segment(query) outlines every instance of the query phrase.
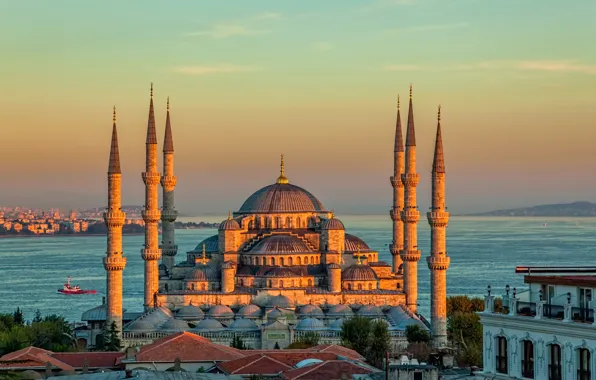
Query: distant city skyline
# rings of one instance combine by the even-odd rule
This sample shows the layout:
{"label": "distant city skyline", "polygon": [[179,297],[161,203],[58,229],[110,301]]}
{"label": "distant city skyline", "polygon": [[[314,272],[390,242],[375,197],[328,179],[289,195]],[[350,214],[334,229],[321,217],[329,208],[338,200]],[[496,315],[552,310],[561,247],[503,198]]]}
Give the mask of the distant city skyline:
{"label": "distant city skyline", "polygon": [[0,107],[4,161],[0,197],[3,205],[66,209],[100,207],[107,204],[106,181],[113,104],[117,106],[122,172],[123,204],[142,205],[145,133],[151,81],[155,86],[155,102],[160,152],[164,134],[166,97],[170,95],[176,163],[176,208],[185,215],[226,214],[229,207],[236,211],[251,193],[277,179],[280,154],[285,154],[289,182],[308,189],[328,208],[344,214],[387,214],[391,204],[391,183],[396,100],[398,92],[407,100],[408,84],[413,83],[420,180],[418,196],[421,212],[430,206],[430,177],[437,105],[441,104],[447,178],[447,205],[452,213],[467,213],[552,203],[595,200],[596,177],[593,173],[596,109],[596,50],[587,48],[595,29],[596,2],[586,0],[572,2],[520,0],[383,0],[328,2],[229,1],[221,2],[178,0],[175,5],[154,1],[88,1],[56,0],[51,2],[31,1],[0,1],[0,38],[6,75],[0,76]]}

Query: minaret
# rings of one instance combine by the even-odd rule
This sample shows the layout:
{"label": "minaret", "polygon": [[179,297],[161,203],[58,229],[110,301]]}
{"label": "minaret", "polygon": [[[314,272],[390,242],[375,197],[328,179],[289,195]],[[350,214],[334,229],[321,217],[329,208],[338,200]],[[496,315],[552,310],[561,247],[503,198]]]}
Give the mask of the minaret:
{"label": "minaret", "polygon": [[106,283],[107,305],[106,322],[109,326],[115,321],[120,337],[122,332],[122,315],[123,271],[126,265],[126,259],[123,255],[122,248],[122,227],[124,223],[126,215],[121,209],[121,173],[118,144],[116,122],[116,109],[114,106],[113,117],[113,125],[108,172],[108,207],[103,216],[107,229],[107,249],[106,256],[103,261],[106,272]]}
{"label": "minaret", "polygon": [[450,263],[450,259],[447,255],[446,246],[446,228],[448,224],[449,214],[445,207],[445,170],[440,120],[441,116],[440,105],[438,111],[438,120],[434,156],[432,170],[432,204],[431,211],[426,214],[431,228],[431,253],[427,258],[427,262],[431,275],[431,322],[434,344],[438,347],[444,347],[447,343],[446,284],[446,272]]}
{"label": "minaret", "polygon": [[175,242],[175,232],[174,223],[177,217],[177,212],[174,206],[174,189],[177,182],[177,178],[174,174],[174,149],[173,142],[170,119],[170,104],[168,97],[167,104],[167,111],[163,152],[163,175],[161,178],[161,184],[163,191],[163,209],[161,214],[162,226],[162,261],[166,266],[169,273],[175,264],[175,257],[178,248]]}
{"label": "minaret", "polygon": [[402,180],[404,187],[404,210],[402,211],[401,218],[404,225],[404,248],[400,253],[404,268],[404,290],[406,294],[406,305],[413,312],[417,312],[418,284],[417,278],[418,272],[418,263],[421,253],[418,249],[417,240],[417,225],[420,216],[417,208],[416,189],[419,179],[419,175],[416,171],[416,146],[412,97],[412,87],[410,84],[410,92],[406,139],[405,169],[402,175]]}
{"label": "minaret", "polygon": [[397,274],[400,270],[400,266],[402,263],[400,252],[403,248],[404,240],[404,227],[401,217],[401,213],[404,207],[404,186],[401,177],[404,172],[404,146],[402,134],[400,107],[400,100],[398,95],[397,104],[397,115],[395,135],[394,154],[394,174],[390,177],[390,181],[393,188],[393,205],[390,211],[390,215],[393,222],[393,240],[390,246],[390,251],[393,257],[393,272]]}
{"label": "minaret", "polygon": [[145,281],[144,298],[144,304],[145,310],[155,307],[154,302],[154,298],[158,290],[159,282],[158,260],[162,257],[158,242],[158,222],[160,219],[160,211],[158,207],[158,186],[160,182],[160,174],[157,170],[157,141],[154,112],[153,99],[153,86],[151,83],[151,93],[146,142],[146,171],[142,173],[142,177],[145,184],[145,207],[142,213],[142,217],[145,223],[145,247],[141,251],[145,266],[144,277]]}

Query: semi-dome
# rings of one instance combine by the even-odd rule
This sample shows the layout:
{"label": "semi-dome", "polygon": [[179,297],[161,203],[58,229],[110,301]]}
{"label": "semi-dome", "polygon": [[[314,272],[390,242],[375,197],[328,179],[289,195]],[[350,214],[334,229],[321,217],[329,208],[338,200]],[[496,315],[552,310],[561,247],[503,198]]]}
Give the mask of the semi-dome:
{"label": "semi-dome", "polygon": [[294,307],[294,302],[288,297],[284,295],[280,294],[279,295],[270,297],[267,306],[271,307],[290,308]]}
{"label": "semi-dome", "polygon": [[312,318],[305,318],[307,319],[303,319],[296,325],[296,330],[308,331],[317,330],[322,330],[326,329],[326,327],[324,323],[318,319]]}
{"label": "semi-dome", "polygon": [[209,317],[214,318],[232,318],[234,317],[234,313],[228,306],[224,305],[215,305],[209,310],[208,315]]}
{"label": "semi-dome", "polygon": [[242,318],[260,318],[262,314],[261,308],[258,306],[254,304],[248,304],[250,305],[243,306],[239,311],[237,315]]}
{"label": "semi-dome", "polygon": [[296,277],[297,275],[290,269],[286,267],[275,267],[265,272],[265,277]]}
{"label": "semi-dome", "polygon": [[279,178],[277,183],[266,186],[258,190],[249,197],[243,204],[238,212],[242,214],[251,213],[273,213],[296,212],[325,212],[324,208],[322,204],[316,197],[306,190],[298,186],[287,183],[280,183]]}
{"label": "semi-dome", "polygon": [[255,322],[249,319],[241,318],[237,319],[231,324],[230,329],[235,330],[256,330],[259,328],[258,327]]}
{"label": "semi-dome", "polygon": [[312,304],[308,304],[299,308],[297,312],[300,316],[307,316],[317,318],[323,318],[324,314],[320,307],[316,305]]}
{"label": "semi-dome", "polygon": [[377,281],[377,276],[373,269],[366,265],[358,264],[354,264],[345,269],[342,273],[342,280],[349,281]]}
{"label": "semi-dome", "polygon": [[200,319],[204,317],[204,313],[201,309],[200,307],[190,304],[180,308],[176,313],[176,316],[181,318],[188,319]]}
{"label": "semi-dome", "polygon": [[275,320],[279,318],[283,317],[283,313],[277,308],[276,308],[269,312],[267,316],[268,320]]}
{"label": "semi-dome", "polygon": [[373,317],[384,316],[383,312],[378,306],[371,304],[367,305],[365,305],[361,307],[358,311],[358,315],[361,316]]}
{"label": "semi-dome", "polygon": [[263,238],[260,242],[255,245],[250,251],[251,254],[284,254],[307,253],[313,252],[309,247],[306,242],[295,236],[279,234]]}
{"label": "semi-dome", "polygon": [[205,319],[203,320],[197,324],[196,329],[201,330],[213,330],[222,329],[223,325],[218,321],[214,319]]}
{"label": "semi-dome", "polygon": [[161,327],[161,330],[172,331],[185,331],[189,329],[189,327],[188,323],[182,320],[172,318],[164,323]]}
{"label": "semi-dome", "polygon": [[205,250],[210,253],[214,252],[218,252],[218,245],[219,239],[218,235],[214,235],[212,236],[207,238],[201,241],[193,250],[188,252],[189,253],[201,253],[203,249],[203,245],[205,245]]}
{"label": "semi-dome", "polygon": [[216,281],[220,279],[221,272],[213,266],[208,264],[204,265],[203,264],[199,264],[190,272],[184,277],[188,281]]}
{"label": "semi-dome", "polygon": [[350,317],[354,314],[351,307],[347,304],[337,304],[339,305],[334,305],[327,313],[328,317],[337,317],[339,318]]}
{"label": "semi-dome", "polygon": [[345,226],[344,225],[340,220],[333,217],[332,218],[324,220],[321,227],[324,230],[345,230]]}
{"label": "semi-dome", "polygon": [[345,237],[345,252],[356,252],[359,250],[362,252],[367,252],[372,251],[372,250],[363,240],[358,237],[354,235],[348,234],[346,232]]}

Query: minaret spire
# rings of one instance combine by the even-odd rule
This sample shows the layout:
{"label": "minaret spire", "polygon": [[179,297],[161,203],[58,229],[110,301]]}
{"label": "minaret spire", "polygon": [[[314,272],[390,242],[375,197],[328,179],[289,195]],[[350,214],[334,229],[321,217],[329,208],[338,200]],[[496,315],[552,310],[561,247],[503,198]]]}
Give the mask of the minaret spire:
{"label": "minaret spire", "polygon": [[166,108],[166,120],[163,151],[163,175],[161,179],[163,206],[161,214],[162,226],[162,262],[166,267],[169,274],[175,265],[175,258],[178,246],[175,243],[175,221],[177,218],[177,212],[175,208],[174,197],[174,190],[177,182],[177,178],[174,174],[174,148],[170,117],[170,100],[168,96]]}
{"label": "minaret spire", "polygon": [[393,240],[390,249],[393,259],[393,272],[397,274],[403,271],[400,252],[403,248],[404,238],[403,222],[401,218],[401,213],[404,207],[404,188],[401,177],[404,172],[404,146],[401,122],[400,105],[400,98],[398,94],[397,101],[397,110],[395,134],[394,153],[394,173],[390,178],[390,182],[393,188],[393,204],[390,212],[390,216],[393,222]]}
{"label": "minaret spire", "polygon": [[155,301],[159,286],[159,279],[158,260],[163,256],[159,247],[158,226],[161,215],[158,204],[158,187],[161,177],[157,169],[157,141],[154,112],[153,97],[153,84],[151,84],[150,100],[147,133],[146,144],[146,170],[142,173],[142,177],[145,184],[145,208],[142,212],[142,217],[145,223],[145,240],[144,247],[141,251],[142,257],[145,262],[145,273],[144,306],[147,311],[158,303]]}
{"label": "minaret spire", "polygon": [[417,206],[417,197],[416,190],[419,180],[419,175],[416,171],[416,147],[412,93],[412,85],[410,85],[410,95],[406,138],[405,169],[402,175],[402,181],[404,188],[404,208],[401,214],[401,218],[404,224],[404,247],[400,254],[401,258],[404,262],[404,290],[406,294],[406,303],[408,308],[413,312],[417,312],[418,282],[418,263],[421,253],[418,248],[417,239],[417,225],[420,216]]}
{"label": "minaret spire", "polygon": [[431,252],[427,258],[427,262],[431,275],[431,322],[434,344],[438,347],[444,347],[447,343],[446,286],[446,272],[450,263],[450,259],[447,255],[446,246],[446,228],[448,224],[449,216],[445,206],[445,170],[441,129],[441,109],[439,105],[437,119],[437,129],[432,174],[432,204],[431,211],[426,214],[431,230]]}
{"label": "minaret spire", "polygon": [[118,145],[116,122],[116,109],[114,106],[113,115],[113,124],[111,141],[110,156],[108,171],[108,209],[102,214],[108,231],[107,236],[107,245],[106,256],[103,260],[104,267],[106,271],[106,288],[107,302],[106,321],[109,327],[114,322],[120,337],[122,332],[122,282],[122,273],[126,265],[126,259],[123,255],[122,248],[122,228],[126,215],[121,209],[121,175]]}
{"label": "minaret spire", "polygon": [[287,178],[285,176],[285,171],[284,156],[282,153],[281,158],[280,171],[280,175],[277,179],[276,183],[279,184],[288,184],[289,182]]}

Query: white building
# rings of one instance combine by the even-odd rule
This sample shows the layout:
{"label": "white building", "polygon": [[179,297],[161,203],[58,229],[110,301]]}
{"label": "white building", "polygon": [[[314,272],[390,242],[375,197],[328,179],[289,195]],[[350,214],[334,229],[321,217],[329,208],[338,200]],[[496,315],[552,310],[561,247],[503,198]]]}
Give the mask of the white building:
{"label": "white building", "polygon": [[495,378],[510,379],[529,378],[527,379],[578,380],[596,379],[596,359],[593,354],[596,349],[596,326],[594,322],[594,311],[596,304],[592,302],[592,295],[596,287],[596,267],[569,267],[557,268],[535,267],[517,267],[516,272],[525,274],[524,281],[530,288],[521,293],[504,285],[503,310],[495,310],[494,299],[489,285],[488,294],[485,298],[485,312],[479,313],[483,329],[484,343],[483,352],[484,374],[495,375]]}

